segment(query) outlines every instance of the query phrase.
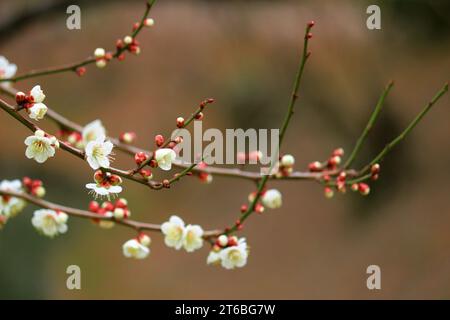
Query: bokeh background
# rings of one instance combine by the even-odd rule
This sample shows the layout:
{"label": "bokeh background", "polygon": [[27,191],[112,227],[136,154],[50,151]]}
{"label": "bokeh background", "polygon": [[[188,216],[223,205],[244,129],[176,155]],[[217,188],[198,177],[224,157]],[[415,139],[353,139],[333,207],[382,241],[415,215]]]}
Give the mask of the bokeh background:
{"label": "bokeh background", "polygon": [[[104,71],[91,66],[83,79],[70,73],[19,82],[16,87],[24,91],[39,83],[45,90],[48,105],[79,123],[101,118],[112,136],[126,130],[136,130],[140,147],[151,148],[154,134],[171,132],[177,116],[189,114],[203,98],[214,97],[217,101],[207,112],[203,127],[228,128],[277,128],[283,118],[301,46],[305,23],[313,18],[316,22],[311,48],[312,57],[307,66],[298,106],[282,150],[296,155],[296,169],[304,169],[310,161],[326,158],[333,148],[341,146],[349,151],[363,127],[383,88],[393,78],[396,83],[379,121],[357,162],[362,165],[382,148],[386,142],[400,132],[449,77],[450,66],[449,1],[241,1],[159,1],[152,12],[157,26],[140,34],[142,53],[139,57],[129,56],[124,63],[110,63]],[[247,268],[231,271],[205,265],[208,247],[191,254],[166,248],[159,233],[154,235],[151,256],[142,262],[125,259],[121,252],[121,243],[134,236],[133,231],[119,227],[105,231],[84,220],[70,218],[69,233],[52,240],[38,235],[31,226],[31,205],[0,232],[0,298],[91,299],[121,298],[132,299],[267,299],[360,298],[365,299],[450,298],[450,195],[449,101],[448,94],[404,142],[390,154],[382,166],[381,179],[372,185],[372,195],[364,197],[351,193],[326,201],[321,186],[311,182],[270,183],[284,193],[284,207],[251,218],[243,232],[252,248]],[[0,53],[18,65],[19,72],[83,59],[97,47],[113,48],[116,39],[129,33],[130,27],[143,13],[143,1],[81,1],[82,30],[68,31],[65,26],[67,2],[38,11],[36,16],[24,14],[51,2],[1,0],[0,6]],[[207,229],[225,226],[234,221],[253,186],[251,182],[217,177],[211,185],[204,185],[194,178],[186,178],[169,191],[151,192],[144,187],[126,182],[124,196],[129,199],[134,219],[161,223],[174,213]],[[85,209],[90,198],[83,186],[91,180],[92,169],[63,151],[43,165],[25,159],[23,141],[29,132],[5,114],[0,113],[0,178],[11,179],[26,175],[45,180],[49,200]],[[382,272],[382,291],[369,291],[366,287],[366,267],[372,264],[380,265]],[[382,11],[382,30],[372,31],[366,28],[366,9],[369,4],[379,4]],[[82,291],[69,291],[66,287],[66,266],[78,264],[82,271]],[[118,155],[117,164],[126,169],[133,165],[132,160]],[[56,130],[51,122],[42,121],[48,131]]]}

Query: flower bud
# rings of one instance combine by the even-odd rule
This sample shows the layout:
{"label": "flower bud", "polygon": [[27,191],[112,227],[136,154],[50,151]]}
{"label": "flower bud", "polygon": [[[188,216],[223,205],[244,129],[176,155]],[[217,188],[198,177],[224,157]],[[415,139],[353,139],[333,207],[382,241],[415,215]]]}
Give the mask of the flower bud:
{"label": "flower bud", "polygon": [[76,69],[76,71],[77,75],[81,77],[82,76],[86,73],[87,69],[84,67],[80,67]]}
{"label": "flower bud", "polygon": [[334,150],[332,154],[332,156],[337,156],[342,157],[344,154],[344,149],[342,148],[338,148]]}
{"label": "flower bud", "polygon": [[205,115],[201,112],[199,112],[199,113],[195,115],[195,119],[198,120],[202,120],[204,116]]}
{"label": "flower bud", "polygon": [[220,246],[223,247],[227,246],[228,242],[228,237],[225,235],[220,235],[217,239],[216,243]]}
{"label": "flower bud", "polygon": [[33,194],[37,197],[40,198],[44,197],[46,193],[46,189],[42,186],[39,186],[33,190]]}
{"label": "flower bud", "polygon": [[288,154],[282,157],[280,162],[282,166],[287,167],[291,167],[293,166],[295,162],[295,158],[292,155]]}
{"label": "flower bud", "polygon": [[94,179],[97,183],[101,183],[103,180],[104,179],[104,175],[102,171],[100,170],[96,170],[98,171],[95,171],[94,175]]}
{"label": "flower bud", "polygon": [[154,19],[150,18],[147,18],[144,22],[144,26],[149,27],[150,27],[154,26],[155,22]]}
{"label": "flower bud", "polygon": [[96,201],[91,201],[89,204],[89,211],[93,212],[97,212],[99,210],[100,206],[98,202]]}
{"label": "flower bud", "polygon": [[147,169],[141,169],[139,172],[142,177],[145,178],[150,179],[152,178],[152,174],[151,170]]}
{"label": "flower bud", "polygon": [[177,126],[178,128],[182,128],[184,125],[185,120],[184,119],[183,117],[178,117],[176,120]]}
{"label": "flower bud", "polygon": [[228,236],[228,241],[227,245],[230,246],[234,246],[238,245],[238,238],[235,236],[230,236],[229,238]]}
{"label": "flower bud", "polygon": [[123,42],[127,45],[131,44],[133,42],[133,38],[130,36],[125,36],[123,40]]}
{"label": "flower bud", "polygon": [[98,68],[102,68],[106,67],[107,63],[105,59],[100,59],[96,61],[96,65]]}
{"label": "flower bud", "polygon": [[104,57],[106,53],[105,50],[106,49],[101,48],[97,48],[96,50],[95,48],[94,55],[96,58],[100,58]]}
{"label": "flower bud", "polygon": [[109,180],[112,186],[117,186],[122,184],[122,178],[120,176],[116,175],[111,175],[111,178],[110,176]]}
{"label": "flower bud", "polygon": [[359,192],[363,195],[368,195],[370,193],[370,189],[369,185],[368,185],[364,183],[359,183],[358,188]]}
{"label": "flower bud", "polygon": [[313,162],[308,165],[309,171],[314,172],[321,171],[322,169],[322,165],[319,161],[315,161]]}
{"label": "flower bud", "polygon": [[324,192],[325,197],[328,198],[332,198],[334,196],[334,192],[333,189],[332,189],[329,187],[325,187]]}
{"label": "flower bud", "polygon": [[120,198],[116,200],[115,205],[118,208],[126,208],[128,204],[128,201],[124,198]]}
{"label": "flower bud", "polygon": [[161,135],[156,135],[155,138],[155,143],[157,147],[161,147],[164,143],[164,141],[165,141],[163,136]]}
{"label": "flower bud", "polygon": [[26,94],[22,92],[17,92],[15,97],[16,101],[17,104],[19,105],[23,104],[26,100]]}
{"label": "flower bud", "polygon": [[261,214],[265,211],[265,207],[262,204],[258,203],[255,206],[254,211],[259,214]]}
{"label": "flower bud", "polygon": [[135,154],[134,159],[137,165],[141,165],[142,163],[148,159],[148,156],[143,152],[139,152]]}
{"label": "flower bud", "polygon": [[143,245],[147,247],[151,244],[151,239],[149,235],[148,237],[148,235],[144,233],[140,233],[138,237],[138,241]]}
{"label": "flower bud", "polygon": [[371,167],[371,174],[374,175],[379,173],[380,171],[380,166],[377,162],[375,165],[374,163]]}
{"label": "flower bud", "polygon": [[136,138],[136,134],[133,132],[125,132],[120,135],[120,141],[124,143],[128,143],[129,144],[134,142]]}
{"label": "flower bud", "polygon": [[120,220],[124,219],[125,215],[125,210],[121,208],[115,208],[113,214],[114,212],[114,218],[118,220]]}

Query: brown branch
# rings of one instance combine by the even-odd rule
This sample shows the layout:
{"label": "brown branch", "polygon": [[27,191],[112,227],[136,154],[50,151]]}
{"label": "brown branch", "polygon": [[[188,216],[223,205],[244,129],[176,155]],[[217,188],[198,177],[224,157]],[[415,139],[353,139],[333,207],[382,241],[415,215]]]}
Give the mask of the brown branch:
{"label": "brown branch", "polygon": [[[28,194],[26,193],[2,190],[0,190],[0,195],[5,195],[20,198],[39,207],[47,209],[55,210],[59,210],[66,213],[70,216],[87,219],[94,219],[101,220],[112,221],[120,225],[134,229],[139,232],[145,230],[150,231],[161,232],[161,225],[157,224],[147,223],[142,222],[128,219],[118,220],[112,217],[108,217],[96,214],[89,211],[79,209],[65,206],[57,204],[52,202],[46,201]],[[203,238],[207,239],[219,235],[221,231],[219,230],[212,230],[204,232]]]}

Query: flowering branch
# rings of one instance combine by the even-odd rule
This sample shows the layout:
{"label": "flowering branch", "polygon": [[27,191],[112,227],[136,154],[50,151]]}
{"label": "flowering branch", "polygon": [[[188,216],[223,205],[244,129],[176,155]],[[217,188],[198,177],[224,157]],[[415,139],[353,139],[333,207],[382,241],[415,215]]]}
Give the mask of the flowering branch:
{"label": "flowering branch", "polygon": [[[188,164],[177,161],[174,149],[182,140],[179,132],[195,120],[202,120],[204,108],[214,99],[205,99],[187,120],[179,116],[176,121],[178,129],[168,140],[161,135],[155,135],[156,150],[148,151],[132,145],[136,134],[129,132],[124,133],[118,138],[106,137],[106,130],[98,119],[83,127],[44,105],[45,95],[38,84],[27,94],[17,91],[8,85],[23,79],[75,70],[79,76],[87,72],[83,66],[94,63],[102,69],[112,58],[123,60],[125,50],[137,54],[141,52],[136,37],[144,26],[151,26],[155,22],[147,17],[155,0],[150,0],[147,4],[145,12],[140,22],[135,23],[131,35],[117,41],[115,54],[100,48],[95,49],[94,55],[81,62],[65,66],[30,72],[14,78],[17,67],[0,56],[0,82],[7,82],[0,86],[0,92],[15,99],[18,106],[13,106],[0,99],[0,108],[35,133],[25,139],[27,157],[41,163],[54,156],[55,150],[59,148],[87,162],[94,171],[94,182],[85,186],[97,195],[106,196],[109,200],[101,203],[91,200],[88,211],[63,206],[40,199],[46,193],[41,181],[28,179],[9,181],[5,180],[0,183],[0,227],[11,217],[21,211],[27,202],[43,208],[34,212],[32,224],[40,232],[50,237],[66,232],[68,215],[90,219],[107,229],[116,223],[135,229],[138,233],[137,238],[129,240],[123,245],[124,256],[142,259],[149,254],[150,237],[141,231],[157,231],[165,234],[165,244],[178,250],[182,248],[189,252],[202,248],[204,239],[214,245],[207,259],[208,264],[220,263],[224,268],[230,269],[245,266],[248,255],[248,249],[245,238],[238,239],[233,233],[242,229],[244,223],[254,212],[262,213],[265,208],[278,209],[282,203],[281,193],[275,189],[266,190],[270,180],[313,180],[325,186],[325,195],[330,198],[335,190],[345,192],[348,185],[355,191],[367,196],[371,188],[364,181],[379,178],[380,163],[393,147],[405,138],[432,107],[448,90],[448,83],[443,87],[399,136],[394,139],[368,164],[360,170],[355,170],[351,167],[379,115],[393,83],[389,83],[381,95],[367,124],[344,165],[340,166],[345,151],[341,148],[335,149],[326,161],[309,163],[308,171],[293,171],[294,156],[287,154],[272,160],[266,176],[257,172],[208,166],[203,162]],[[231,227],[220,230],[205,231],[198,225],[186,224],[177,216],[171,216],[169,220],[160,225],[130,220],[130,211],[126,200],[121,198],[111,203],[109,196],[122,192],[122,178],[145,185],[155,190],[167,188],[185,176],[197,174],[201,180],[209,182],[212,175],[252,180],[257,184],[256,191],[249,195],[249,203],[241,206],[241,216]],[[306,63],[311,54],[308,50],[309,41],[312,37],[311,30],[314,25],[312,20],[306,26],[303,48],[284,120],[281,126],[278,145],[272,154],[278,154],[293,116]],[[133,157],[137,166],[129,170],[118,169],[110,166],[111,156],[113,147]],[[24,110],[33,121],[43,119],[45,115],[60,127],[62,139],[58,139],[43,131],[33,122],[20,113]],[[160,182],[151,180],[153,175],[149,168],[159,168],[169,172],[173,165],[184,169],[171,177]]]}
{"label": "flowering branch", "polygon": [[[123,226],[132,228],[138,232],[149,231],[161,232],[161,225],[157,224],[141,222],[129,219],[117,219],[113,217],[106,216],[102,216],[92,212],[75,208],[65,206],[44,200],[32,195],[22,192],[18,192],[10,190],[0,190],[0,196],[5,196],[23,199],[27,202],[42,208],[63,212],[71,216],[87,219],[96,220],[102,220],[116,223]],[[204,231],[203,238],[206,239],[220,235],[220,230]]]}
{"label": "flowering branch", "polygon": [[[164,187],[164,183],[160,182],[150,181],[147,179],[134,176],[133,172],[119,169],[112,167],[107,168],[102,168],[102,170],[118,176],[123,178],[131,180],[149,187],[154,190],[159,190]],[[0,107],[9,114],[25,126],[31,131],[34,132],[41,130],[39,127],[29,120],[22,116],[19,112],[20,109],[12,106],[0,99]],[[76,148],[61,140],[57,140],[58,144],[60,148],[83,160],[86,160],[86,155],[83,151]],[[192,166],[189,170],[190,170],[194,167]],[[178,179],[177,180],[171,182],[177,181]]]}
{"label": "flowering branch", "polygon": [[[81,61],[61,66],[29,71],[28,73],[14,77],[0,78],[0,82],[17,82],[26,79],[49,75],[57,74],[71,71],[72,72],[76,72],[80,75],[83,75],[85,71],[84,67],[91,64],[99,62],[99,57],[93,57],[91,56]],[[156,0],[149,0],[146,4],[146,8],[143,16],[141,20],[138,24],[134,26],[134,30],[131,37],[132,40],[136,38],[136,37],[145,25],[150,11]],[[123,61],[123,57],[122,55],[126,50],[130,50],[134,44],[130,41],[129,43],[124,43],[123,45],[117,46],[116,51],[111,57],[107,57],[109,61],[112,57]],[[147,21],[149,25],[153,24],[151,19]]]}

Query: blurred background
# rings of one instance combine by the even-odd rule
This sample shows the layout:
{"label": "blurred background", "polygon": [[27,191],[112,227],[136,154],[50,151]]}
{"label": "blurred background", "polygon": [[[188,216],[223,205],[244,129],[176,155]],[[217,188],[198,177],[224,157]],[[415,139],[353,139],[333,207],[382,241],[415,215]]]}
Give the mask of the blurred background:
{"label": "blurred background", "polygon": [[[307,65],[298,105],[282,151],[296,156],[296,169],[303,170],[310,161],[325,159],[335,147],[344,147],[349,153],[384,87],[393,78],[395,85],[383,112],[356,164],[361,166],[403,129],[448,79],[450,68],[450,3],[446,1],[324,1],[248,1],[158,1],[151,13],[157,25],[140,33],[142,53],[137,57],[129,55],[123,63],[112,62],[102,71],[91,65],[83,79],[69,73],[23,81],[16,88],[27,92],[36,83],[43,87],[50,107],[83,125],[100,117],[112,136],[130,129],[138,133],[138,145],[151,149],[155,133],[171,133],[177,116],[190,114],[204,97],[214,97],[217,101],[206,112],[203,128],[278,128],[283,119],[301,47],[305,23],[316,20],[311,45],[312,57]],[[88,221],[71,218],[68,233],[53,240],[38,235],[31,225],[32,206],[10,221],[0,233],[0,298],[81,299],[322,299],[347,298],[371,299],[450,298],[450,195],[449,98],[448,93],[408,138],[388,156],[382,166],[381,179],[373,184],[369,198],[350,193],[325,200],[321,186],[311,182],[270,183],[283,192],[284,206],[280,209],[251,217],[241,235],[248,239],[251,251],[247,267],[232,271],[205,265],[208,246],[192,254],[166,248],[160,234],[154,234],[150,257],[143,261],[124,259],[121,244],[135,235],[131,230],[119,227],[109,230],[100,229]],[[33,1],[1,0],[0,5],[0,53],[19,66],[19,72],[81,60],[92,53],[96,47],[114,48],[115,39],[130,33],[131,26],[143,13],[144,1]],[[160,224],[174,213],[207,229],[227,226],[239,216],[239,208],[254,187],[249,181],[217,177],[211,185],[203,185],[195,178],[186,178],[168,191],[152,192],[141,186],[126,182],[123,196],[129,200],[133,218]],[[11,179],[27,176],[44,180],[48,200],[86,209],[90,198],[83,186],[92,179],[92,170],[77,159],[62,151],[43,165],[25,159],[23,140],[30,133],[4,113],[0,113],[0,179]],[[79,3],[82,14],[82,30],[66,30],[66,5]],[[366,267],[373,264],[380,265],[382,273],[382,290],[369,291],[366,286]],[[82,291],[66,289],[66,267],[73,264],[80,265],[82,272]],[[366,9],[369,4],[380,4],[382,30],[368,30]],[[133,160],[119,155],[116,165],[125,168],[133,167]],[[50,133],[57,129],[45,119],[42,124]]]}

